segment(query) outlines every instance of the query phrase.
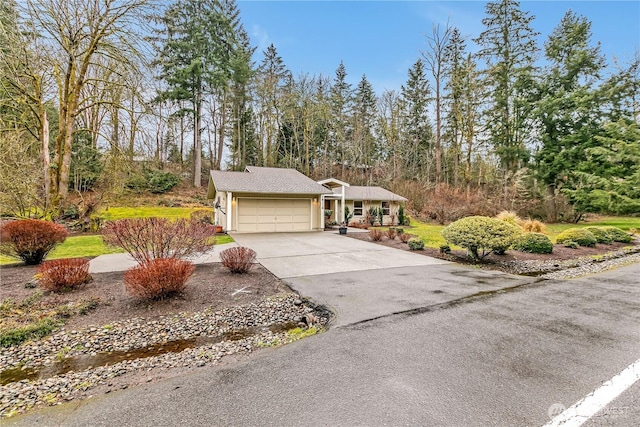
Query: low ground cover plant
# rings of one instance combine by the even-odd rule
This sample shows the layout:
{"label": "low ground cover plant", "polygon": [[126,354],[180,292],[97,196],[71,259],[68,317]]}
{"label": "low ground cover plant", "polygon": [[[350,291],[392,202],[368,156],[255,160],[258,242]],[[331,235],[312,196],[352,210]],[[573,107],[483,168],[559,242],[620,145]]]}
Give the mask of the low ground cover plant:
{"label": "low ground cover plant", "polygon": [[471,257],[475,259],[481,259],[494,252],[500,254],[510,247],[521,234],[521,230],[516,226],[508,222],[493,218],[478,216],[472,216],[461,219],[450,224],[442,230],[442,234],[447,243],[456,245],[466,249]]}
{"label": "low ground cover plant", "polygon": [[4,222],[0,225],[0,253],[12,257],[21,259],[26,265],[36,265],[41,263],[55,246],[63,242],[68,235],[67,231],[63,226],[50,221],[26,219],[24,220],[8,221]]}
{"label": "low ground cover plant", "polygon": [[531,232],[533,233],[526,233],[517,238],[513,245],[513,249],[523,252],[542,254],[549,254],[553,252],[553,244],[547,236],[541,233]]}
{"label": "low ground cover plant", "polygon": [[45,290],[55,292],[60,292],[74,289],[91,281],[91,276],[89,273],[89,260],[80,258],[71,258],[67,259],[62,259],[46,261],[41,264],[38,270],[37,282],[39,287]]}
{"label": "low ground cover plant", "polygon": [[570,241],[576,243],[580,246],[587,247],[592,247],[596,245],[597,241],[596,237],[589,231],[583,228],[570,228],[557,235],[556,239],[556,243],[563,244]]}
{"label": "low ground cover plant", "polygon": [[125,288],[131,295],[139,298],[150,299],[157,299],[171,296],[175,294],[183,291],[189,278],[196,267],[191,262],[173,258],[159,258],[157,259],[152,259],[138,266],[128,270],[124,273]]}
{"label": "low ground cover plant", "polygon": [[424,248],[424,242],[423,240],[419,238],[413,237],[408,240],[407,243],[410,250],[423,250]]}
{"label": "low ground cover plant", "polygon": [[223,250],[220,254],[221,264],[231,272],[238,274],[243,274],[249,272],[254,265],[256,258],[256,252],[249,248],[245,247],[234,247]]}

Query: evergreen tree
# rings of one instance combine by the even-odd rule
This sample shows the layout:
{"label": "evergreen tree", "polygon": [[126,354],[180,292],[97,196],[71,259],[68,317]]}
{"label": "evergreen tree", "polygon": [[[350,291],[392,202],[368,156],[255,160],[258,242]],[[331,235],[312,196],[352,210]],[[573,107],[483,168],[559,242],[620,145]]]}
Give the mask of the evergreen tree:
{"label": "evergreen tree", "polygon": [[598,133],[604,116],[600,110],[603,99],[599,95],[597,84],[605,64],[598,45],[590,46],[591,30],[591,23],[583,17],[576,16],[572,11],[568,11],[545,43],[545,56],[549,64],[540,83],[539,96],[535,115],[540,125],[540,147],[535,157],[538,176],[547,187],[547,214],[550,221],[555,220],[557,215],[555,205],[556,189],[564,185],[570,185],[570,173],[585,157],[586,150],[597,145],[595,137]]}
{"label": "evergreen tree", "polygon": [[461,157],[462,133],[463,123],[465,119],[463,101],[465,78],[466,71],[465,62],[467,58],[466,49],[466,44],[457,28],[453,28],[451,32],[451,36],[445,52],[445,72],[447,76],[447,83],[445,89],[448,91],[446,99],[445,110],[446,121],[444,126],[446,134],[446,138],[449,143],[448,157],[453,165],[451,174],[453,178],[452,181],[454,186],[458,187],[459,169]]}
{"label": "evergreen tree", "polygon": [[274,45],[272,43],[263,53],[263,59],[258,68],[258,93],[261,104],[260,109],[260,115],[261,133],[263,140],[263,157],[262,164],[269,167],[277,165],[278,153],[278,138],[281,131],[282,119],[281,115],[283,107],[285,88],[291,77],[291,73],[286,67],[283,60],[279,55]]}
{"label": "evergreen tree", "polygon": [[428,108],[431,95],[430,87],[426,76],[423,62],[419,59],[409,70],[406,84],[401,87],[402,125],[405,143],[401,156],[404,166],[404,177],[428,180],[429,170],[432,159],[432,130],[429,119],[429,112]]}
{"label": "evergreen tree", "polygon": [[530,125],[529,120],[531,92],[533,85],[534,64],[538,51],[536,40],[538,34],[530,27],[534,17],[520,9],[520,3],[515,0],[497,0],[486,4],[486,17],[481,21],[486,28],[475,41],[482,47],[478,55],[486,61],[485,77],[487,85],[487,90],[490,94],[486,120],[489,136],[504,172],[505,198],[509,196],[508,190],[514,173],[527,162],[530,154],[526,146]]}
{"label": "evergreen tree", "polygon": [[632,119],[621,119],[616,122],[610,122],[605,125],[601,134],[594,137],[598,145],[585,149],[585,159],[578,164],[573,174],[574,178],[573,185],[565,191],[570,201],[578,213],[591,212],[624,215],[637,214],[640,210],[640,125]]}
{"label": "evergreen tree", "polygon": [[160,100],[168,100],[188,103],[189,107],[183,111],[193,116],[194,187],[201,187],[202,151],[201,131],[202,123],[202,109],[205,96],[223,88],[227,85],[231,71],[231,53],[236,42],[230,17],[226,16],[218,0],[179,0],[168,8],[160,21],[162,25],[159,48],[157,53],[160,77],[166,83],[166,88],[159,95]]}
{"label": "evergreen tree", "polygon": [[330,102],[331,106],[330,113],[331,122],[330,129],[330,151],[334,152],[334,161],[340,165],[341,169],[341,178],[344,179],[345,170],[348,160],[347,154],[348,148],[348,142],[352,135],[352,130],[349,124],[353,106],[353,92],[351,86],[346,80],[347,73],[344,65],[342,61],[336,70],[334,79],[330,91]]}
{"label": "evergreen tree", "polygon": [[353,165],[358,168],[362,168],[364,173],[366,173],[370,182],[372,178],[373,166],[379,155],[379,150],[372,132],[374,127],[376,114],[376,98],[372,86],[364,74],[358,85],[354,94],[353,117],[353,135],[351,139],[350,156]]}

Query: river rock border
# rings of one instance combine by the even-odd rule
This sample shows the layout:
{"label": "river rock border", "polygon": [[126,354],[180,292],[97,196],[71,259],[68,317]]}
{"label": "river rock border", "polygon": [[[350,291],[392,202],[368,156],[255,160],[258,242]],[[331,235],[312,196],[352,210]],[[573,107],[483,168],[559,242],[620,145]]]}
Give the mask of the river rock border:
{"label": "river rock border", "polygon": [[[257,303],[227,308],[219,311],[207,310],[195,313],[183,313],[154,320],[135,318],[102,326],[69,331],[63,329],[44,339],[5,349],[0,357],[0,370],[18,367],[24,369],[50,366],[60,359],[61,353],[66,357],[85,355],[96,355],[101,352],[133,350],[153,345],[205,336],[223,336],[231,331],[265,327],[291,322],[296,323],[313,318],[315,324],[321,327],[329,321],[325,312],[304,303],[296,294],[279,297],[271,297]],[[52,405],[75,399],[91,388],[100,385],[109,385],[111,379],[129,373],[157,368],[202,367],[218,363],[224,356],[240,353],[249,353],[259,347],[283,344],[297,339],[285,331],[275,332],[263,330],[253,335],[234,341],[223,341],[186,349],[178,353],[167,353],[157,356],[124,361],[108,366],[95,367],[79,372],[72,372],[41,379],[16,381],[0,387],[0,417],[7,417],[40,405]]]}

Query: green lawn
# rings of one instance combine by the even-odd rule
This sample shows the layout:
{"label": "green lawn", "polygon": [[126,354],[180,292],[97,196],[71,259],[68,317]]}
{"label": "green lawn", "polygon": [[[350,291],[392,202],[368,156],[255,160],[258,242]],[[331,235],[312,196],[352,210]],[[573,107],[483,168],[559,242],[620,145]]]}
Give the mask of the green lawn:
{"label": "green lawn", "polygon": [[156,207],[112,207],[97,212],[97,215],[101,217],[106,221],[128,218],[137,218],[160,217],[172,219],[185,218],[189,218],[192,212],[199,210],[207,210],[212,212],[213,208],[193,207],[162,207],[158,206]]}
{"label": "green lawn", "polygon": [[[558,224],[547,224],[546,233],[552,241],[555,241],[556,236],[568,228],[592,226],[615,226],[627,231],[632,228],[640,229],[640,218],[626,217],[600,217],[596,220],[585,222],[581,222],[578,224],[568,224],[564,223]],[[425,241],[425,247],[437,248],[446,242],[441,233],[444,226],[437,224],[425,223],[412,218],[411,221],[411,228],[406,228],[406,232],[416,235]]]}

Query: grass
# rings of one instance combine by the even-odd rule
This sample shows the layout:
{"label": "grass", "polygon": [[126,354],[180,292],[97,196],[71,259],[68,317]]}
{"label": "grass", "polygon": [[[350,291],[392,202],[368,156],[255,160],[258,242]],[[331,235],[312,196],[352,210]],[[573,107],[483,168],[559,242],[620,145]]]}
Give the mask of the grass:
{"label": "grass", "polygon": [[214,211],[210,208],[196,207],[165,207],[155,206],[153,207],[113,207],[97,212],[98,216],[102,217],[104,221],[109,221],[127,218],[138,218],[159,217],[172,219],[189,218],[192,212],[199,210],[203,210]]}
{"label": "grass", "polygon": [[[105,254],[124,252],[118,248],[109,247],[104,244],[100,235],[80,235],[78,236],[70,236],[50,253],[47,259],[75,258],[80,257],[93,257]],[[118,219],[131,218],[162,217],[173,219],[184,218],[189,218],[192,212],[198,210],[212,210],[203,208],[165,207],[113,207],[106,211],[102,211],[98,214],[103,217],[105,221]],[[18,259],[2,255],[0,255],[0,265],[9,264],[20,262]],[[225,234],[217,236],[216,243],[221,244],[230,243],[234,241],[231,237]]]}
{"label": "grass", "polygon": [[[568,228],[594,226],[615,226],[627,231],[633,228],[640,229],[640,218],[628,217],[607,217],[603,216],[577,224],[569,224],[565,223],[547,224],[546,233],[552,241],[555,241],[556,236]],[[405,232],[416,235],[424,241],[426,247],[438,249],[440,245],[446,243],[441,233],[444,226],[438,224],[424,223],[411,217],[411,228],[405,228]],[[461,249],[457,247],[452,246],[452,249]]]}

